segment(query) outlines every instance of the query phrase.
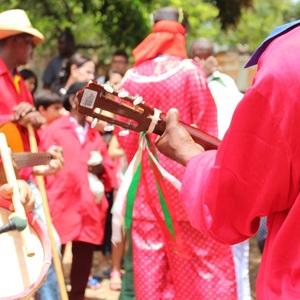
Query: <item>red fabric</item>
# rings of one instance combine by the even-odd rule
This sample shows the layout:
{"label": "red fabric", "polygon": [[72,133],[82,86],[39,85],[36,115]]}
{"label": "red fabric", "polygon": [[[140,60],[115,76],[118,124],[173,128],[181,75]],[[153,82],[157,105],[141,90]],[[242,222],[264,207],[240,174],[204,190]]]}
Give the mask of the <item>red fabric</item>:
{"label": "red fabric", "polygon": [[[18,93],[15,87],[12,75],[7,68],[5,64],[0,57],[0,87],[1,85],[0,94],[0,114],[5,115],[9,114],[13,115],[13,107],[17,105],[22,102],[27,102],[33,105],[33,100],[31,94],[26,87],[25,82],[21,77],[19,84],[20,84],[20,93]],[[22,136],[23,144],[25,151],[29,151],[29,142],[27,130],[24,128],[19,127],[21,136]],[[16,73],[21,76],[19,72],[16,69]]]}
{"label": "red fabric", "polygon": [[65,161],[63,168],[55,175],[45,177],[46,187],[50,210],[54,225],[61,239],[61,243],[65,244],[69,241],[78,241],[96,244],[100,244],[103,238],[105,218],[108,205],[107,199],[104,197],[99,205],[96,204],[94,196],[90,190],[88,180],[88,169],[87,162],[90,156],[90,151],[99,151],[104,158],[103,163],[106,167],[106,160],[109,159],[107,152],[107,147],[99,132],[89,127],[84,143],[82,145],[77,136],[74,123],[70,121],[70,117],[66,116],[60,118],[47,126],[42,130],[41,135],[40,150],[44,151],[51,145],[57,145],[62,147]]}
{"label": "red fabric", "polygon": [[[160,213],[163,218],[155,184],[147,157],[144,156],[142,175],[144,180],[140,182],[134,206],[132,233],[133,241],[134,281],[137,300],[144,299],[186,299],[187,295],[191,295],[191,299],[235,299],[235,277],[231,247],[218,243],[195,230],[190,224],[183,205],[179,199],[179,193],[170,183],[166,182],[166,188],[172,201],[182,239],[183,247],[188,250],[188,258],[184,258],[173,251],[173,247],[164,235],[153,214],[151,207]],[[146,103],[165,112],[171,107],[175,107],[179,109],[181,120],[188,124],[196,124],[204,131],[217,136],[216,106],[208,88],[205,76],[201,70],[192,60],[169,56],[163,56],[151,60],[147,60],[127,72],[123,80],[122,87],[127,90],[133,95],[137,94],[142,95]],[[131,131],[127,137],[118,136],[119,143],[124,149],[129,163],[137,150],[139,134]],[[184,171],[184,167],[177,163],[170,160],[158,152],[158,158],[161,165],[181,181]],[[146,184],[152,199],[146,199]],[[150,139],[154,142],[156,134],[151,134]],[[213,291],[215,297],[210,294],[208,290]],[[193,244],[189,245],[192,237]],[[148,201],[152,201],[149,205]]]}
{"label": "red fabric", "polygon": [[181,197],[184,202],[193,226],[210,236],[224,243],[237,243],[256,234],[259,224],[259,217],[267,215],[268,225],[268,235],[263,254],[256,285],[258,299],[300,299],[300,241],[297,235],[300,230],[300,199],[299,195],[300,169],[300,104],[299,100],[300,90],[299,80],[300,76],[299,46],[300,28],[298,27],[273,41],[259,60],[258,71],[254,79],[253,85],[247,92],[235,111],[231,124],[217,152],[209,151],[195,157],[189,161],[183,181]]}
{"label": "red fabric", "polygon": [[[0,106],[0,114],[13,114],[13,107],[21,102],[27,102],[33,105],[33,101],[31,93],[26,89],[25,83],[23,79],[20,80],[20,94],[16,91],[12,75],[7,68],[5,64],[0,57],[0,86],[2,87],[0,90],[0,97],[1,95],[0,101],[1,105]],[[20,77],[21,75],[17,70],[16,72]]]}
{"label": "red fabric", "polygon": [[[26,89],[25,81],[21,78],[19,82],[20,88],[20,93],[18,93],[15,87],[12,74],[10,73],[2,59],[0,57],[0,87],[1,85],[0,94],[0,114],[3,115],[9,115],[9,114],[13,115],[13,107],[17,105],[22,102],[27,102],[33,105],[33,101],[31,93]],[[18,128],[23,141],[24,151],[30,151],[29,136],[26,128],[16,125]],[[28,168],[20,170],[20,177],[26,181],[32,173],[32,168]],[[16,70],[15,72],[21,77],[20,73]]]}
{"label": "red fabric", "polygon": [[141,63],[146,60],[152,59],[160,55],[168,55],[177,56],[183,58],[187,58],[186,46],[185,35],[185,29],[182,24],[176,21],[163,20],[156,23],[153,28],[153,32],[146,37],[132,52],[134,57],[134,64],[137,65]]}

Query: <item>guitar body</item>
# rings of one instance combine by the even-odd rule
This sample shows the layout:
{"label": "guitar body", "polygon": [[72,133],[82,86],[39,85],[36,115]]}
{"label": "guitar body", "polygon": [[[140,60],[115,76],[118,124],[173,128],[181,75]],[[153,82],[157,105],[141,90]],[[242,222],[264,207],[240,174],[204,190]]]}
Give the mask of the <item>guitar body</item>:
{"label": "guitar body", "polygon": [[[39,165],[44,165],[49,163],[51,159],[51,155],[48,153],[38,153],[24,152],[24,148],[22,138],[18,129],[17,125],[11,122],[6,122],[8,123],[0,124],[0,133],[4,133],[7,143],[8,147],[11,149],[13,162],[14,163],[14,167],[16,178],[19,178],[18,171],[19,169]],[[3,184],[7,182],[4,170],[1,164],[0,166],[0,184]]]}
{"label": "guitar body", "polygon": [[8,122],[0,125],[0,133],[4,133],[6,137],[7,143],[12,152],[22,152],[24,151],[23,142],[21,136],[17,127],[14,123],[10,122]]}
{"label": "guitar body", "polygon": [[[17,127],[14,123],[10,122],[6,122],[8,123],[1,124],[0,127],[0,133],[2,133],[5,135],[7,143],[12,152],[20,152],[24,151],[23,143],[22,140],[21,136]],[[6,176],[3,167],[1,167],[0,170],[0,183],[1,185],[7,182]],[[15,165],[14,166],[16,178],[19,178],[17,169]]]}

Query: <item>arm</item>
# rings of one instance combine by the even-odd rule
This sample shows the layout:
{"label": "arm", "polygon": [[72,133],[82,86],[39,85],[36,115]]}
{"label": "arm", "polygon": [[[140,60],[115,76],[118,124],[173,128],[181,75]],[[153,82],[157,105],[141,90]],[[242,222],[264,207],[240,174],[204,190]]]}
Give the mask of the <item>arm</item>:
{"label": "arm", "polygon": [[124,151],[121,147],[115,134],[114,133],[109,144],[108,149],[108,155],[113,159],[119,158],[124,156]]}
{"label": "arm", "polygon": [[168,113],[166,118],[167,124],[166,129],[163,135],[156,141],[156,145],[160,152],[161,152],[166,156],[179,163],[186,167],[187,162],[194,156],[199,154],[203,152],[204,150],[201,145],[196,144],[190,135],[179,123],[179,117],[177,109],[170,109]]}
{"label": "arm", "polygon": [[[297,173],[295,166],[291,165],[293,161],[291,152],[284,138],[282,124],[278,122],[278,115],[273,114],[270,107],[270,102],[255,90],[251,88],[247,93],[244,99],[237,108],[230,127],[219,147],[218,151],[207,151],[201,153],[185,134],[180,134],[181,128],[176,128],[176,121],[169,117],[167,121],[167,129],[165,133],[156,143],[160,151],[179,162],[187,166],[183,179],[180,195],[192,224],[195,228],[221,242],[233,244],[255,235],[259,225],[259,217],[288,209],[298,194]],[[280,114],[285,115],[285,111],[277,110]],[[291,130],[287,125],[286,130]]]}

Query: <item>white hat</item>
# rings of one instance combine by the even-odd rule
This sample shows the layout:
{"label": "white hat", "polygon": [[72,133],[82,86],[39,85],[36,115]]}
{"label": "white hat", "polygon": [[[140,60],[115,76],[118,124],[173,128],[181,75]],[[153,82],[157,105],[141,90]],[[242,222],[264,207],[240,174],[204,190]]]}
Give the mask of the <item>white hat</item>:
{"label": "white hat", "polygon": [[44,37],[42,33],[36,29],[32,27],[31,23],[25,11],[20,9],[14,9],[8,10],[0,13],[0,39],[4,39],[4,38],[22,33],[27,33],[34,36],[34,44],[36,45],[44,41]]}

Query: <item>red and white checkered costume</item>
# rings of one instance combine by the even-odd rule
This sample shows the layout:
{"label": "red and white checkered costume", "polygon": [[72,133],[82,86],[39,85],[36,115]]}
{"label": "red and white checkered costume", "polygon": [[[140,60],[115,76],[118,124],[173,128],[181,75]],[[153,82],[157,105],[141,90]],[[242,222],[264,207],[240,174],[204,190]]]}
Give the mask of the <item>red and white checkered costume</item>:
{"label": "red and white checkered costume", "polygon": [[[173,249],[163,233],[148,203],[149,200],[161,213],[161,209],[154,180],[147,157],[145,157],[139,186],[134,206],[132,229],[133,259],[134,283],[136,299],[176,299],[180,300],[193,299],[236,299],[234,268],[230,246],[224,245],[204,236],[193,228],[188,219],[182,203],[178,200],[178,191],[170,184],[166,182],[167,189],[175,211],[186,256],[174,253]],[[205,76],[192,60],[185,59],[181,57],[167,55],[144,61],[127,72],[122,82],[122,87],[133,95],[140,94],[148,104],[165,112],[172,107],[176,107],[180,112],[181,121],[190,124],[197,124],[200,129],[217,136],[216,108],[206,82]],[[130,132],[128,136],[119,136],[120,145],[124,148],[129,162],[133,158],[138,146],[139,133]],[[159,161],[164,168],[180,180],[184,171],[184,167],[158,153]],[[146,198],[145,183],[149,190],[152,199]],[[151,141],[155,140],[155,134],[150,134]]]}

